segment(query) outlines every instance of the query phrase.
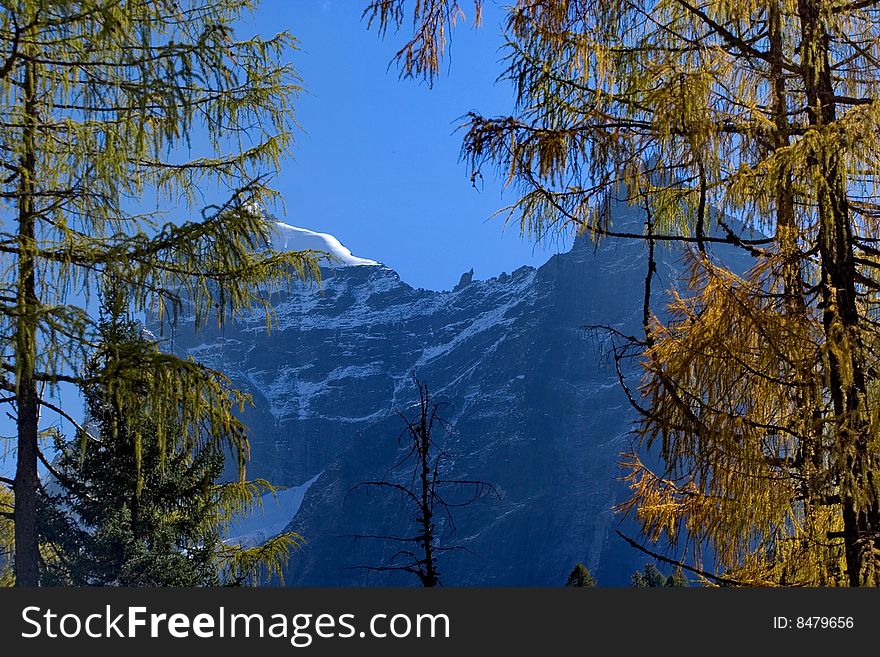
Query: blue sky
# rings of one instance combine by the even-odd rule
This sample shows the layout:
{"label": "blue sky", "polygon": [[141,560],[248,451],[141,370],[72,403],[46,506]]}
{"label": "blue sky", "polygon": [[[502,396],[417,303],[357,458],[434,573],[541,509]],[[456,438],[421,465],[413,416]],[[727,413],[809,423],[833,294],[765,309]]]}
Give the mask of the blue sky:
{"label": "blue sky", "polygon": [[[431,88],[419,81],[399,79],[397,67],[388,65],[405,37],[389,32],[384,41],[361,20],[361,13],[368,0],[265,0],[252,19],[242,22],[240,36],[288,30],[300,40],[300,50],[290,54],[307,90],[297,103],[300,126],[293,159],[286,162],[273,184],[285,197],[285,222],[334,235],[356,255],[377,260],[395,269],[410,286],[451,290],[463,272],[473,268],[477,279],[489,278],[526,264],[540,266],[558,249],[567,248],[556,242],[541,247],[520,236],[517,225],[504,228],[502,219],[491,214],[516,199],[512,190],[506,191],[488,175],[480,190],[473,189],[465,165],[458,160],[462,134],[456,131],[460,117],[472,109],[488,115],[509,113],[513,101],[510,85],[495,82],[501,68],[501,25],[504,16],[500,1],[484,0],[484,26],[475,31],[471,22],[456,29],[442,75]],[[0,440],[0,474],[12,474],[12,459],[3,457],[10,444]],[[5,418],[0,418],[0,434],[13,435],[15,427]],[[73,430],[62,421],[62,430],[72,434]],[[470,1],[463,3],[473,19]]]}
{"label": "blue sky", "polygon": [[264,0],[253,21],[243,23],[241,35],[288,30],[299,39],[301,50],[292,54],[292,61],[302,75],[307,92],[297,102],[300,131],[292,160],[287,162],[273,184],[285,197],[287,223],[335,235],[356,255],[381,261],[399,272],[403,280],[416,287],[447,290],[457,283],[461,273],[473,267],[477,279],[489,278],[525,264],[540,265],[560,247],[556,243],[537,247],[513,225],[503,230],[503,219],[489,217],[516,197],[488,176],[482,189],[474,190],[459,155],[462,133],[456,131],[460,117],[472,109],[491,116],[511,111],[512,91],[508,83],[495,83],[500,70],[503,11],[495,0],[484,1],[484,27],[473,30],[471,2],[463,2],[470,22],[456,29],[443,73],[431,89],[423,82],[399,79],[397,67],[388,65],[405,36],[389,32],[384,41],[360,17],[367,0]]}

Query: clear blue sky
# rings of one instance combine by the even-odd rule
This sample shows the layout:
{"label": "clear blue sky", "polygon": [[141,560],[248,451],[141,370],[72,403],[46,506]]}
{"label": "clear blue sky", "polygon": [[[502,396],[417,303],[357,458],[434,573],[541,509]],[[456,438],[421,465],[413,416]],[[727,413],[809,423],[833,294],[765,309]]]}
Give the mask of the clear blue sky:
{"label": "clear blue sky", "polygon": [[405,36],[389,32],[383,41],[360,17],[367,0],[264,0],[253,21],[242,24],[242,37],[249,31],[269,34],[285,29],[299,39],[301,50],[292,54],[292,61],[302,75],[307,92],[298,100],[298,119],[303,129],[294,148],[294,160],[287,162],[274,184],[285,196],[287,223],[335,235],[357,256],[376,259],[398,271],[403,280],[416,287],[447,290],[457,283],[461,273],[472,268],[479,280],[528,264],[541,265],[560,245],[536,246],[513,225],[503,231],[503,220],[490,215],[515,199],[513,190],[503,191],[500,184],[488,176],[481,191],[474,190],[459,156],[462,133],[456,131],[460,117],[470,110],[492,115],[511,111],[512,91],[508,83],[498,83],[503,10],[496,0],[485,0],[483,28],[473,30],[471,2],[463,2],[470,21],[453,32],[450,56],[433,88],[420,81],[399,79],[397,67],[388,65]]}

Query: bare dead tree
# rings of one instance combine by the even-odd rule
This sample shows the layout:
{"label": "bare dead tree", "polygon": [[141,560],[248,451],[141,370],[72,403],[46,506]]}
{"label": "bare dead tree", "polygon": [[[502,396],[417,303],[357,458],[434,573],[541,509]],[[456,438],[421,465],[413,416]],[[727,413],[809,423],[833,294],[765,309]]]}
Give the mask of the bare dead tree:
{"label": "bare dead tree", "polygon": [[[350,536],[358,539],[365,538],[389,541],[402,546],[392,557],[390,565],[378,566],[361,565],[354,568],[376,571],[400,571],[415,574],[424,587],[441,586],[441,580],[437,562],[437,553],[468,549],[459,545],[442,545],[435,520],[438,513],[445,514],[451,532],[455,531],[452,509],[469,505],[491,494],[500,496],[492,484],[477,480],[448,478],[442,471],[442,466],[449,453],[433,438],[438,427],[447,435],[452,427],[440,416],[441,403],[432,402],[427,384],[419,380],[413,372],[412,378],[420,394],[416,412],[413,417],[397,412],[406,425],[397,442],[407,441],[407,453],[386,471],[382,479],[362,482],[352,488],[348,494],[367,489],[377,488],[401,495],[411,506],[415,523],[414,534],[401,536],[357,534]],[[471,489],[464,499],[456,500],[451,497],[451,490]],[[402,471],[409,471],[409,480],[393,481],[394,475]]]}

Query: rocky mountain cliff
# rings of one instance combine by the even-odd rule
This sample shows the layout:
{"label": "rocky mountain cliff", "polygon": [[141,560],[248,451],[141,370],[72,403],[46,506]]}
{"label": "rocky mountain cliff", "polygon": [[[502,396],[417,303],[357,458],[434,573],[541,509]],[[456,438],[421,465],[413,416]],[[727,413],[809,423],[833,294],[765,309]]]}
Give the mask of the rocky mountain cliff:
{"label": "rocky mountain cliff", "polygon": [[[440,553],[442,583],[448,586],[560,586],[576,562],[584,562],[603,585],[624,585],[646,559],[613,534],[621,519],[611,510],[626,497],[618,466],[619,453],[627,448],[634,415],[600,346],[583,331],[585,326],[603,323],[636,335],[640,329],[645,246],[637,241],[607,240],[598,247],[580,238],[568,253],[556,255],[538,269],[527,267],[487,280],[473,280],[469,271],[452,292],[412,289],[392,269],[373,263],[323,268],[323,282],[270,293],[276,316],[268,334],[262,314],[249,315],[219,332],[194,333],[184,325],[175,330],[173,348],[223,371],[254,397],[255,407],[244,416],[252,431],[252,459],[247,472],[290,487],[310,483],[289,528],[302,534],[308,545],[293,555],[286,579],[287,585],[416,585],[412,574],[359,568],[391,566],[400,544],[353,535],[411,535],[413,514],[400,495],[374,489],[369,495],[349,492],[358,482],[380,479],[401,456],[403,423],[397,413],[410,414],[418,396],[410,375],[414,372],[445,405],[442,414],[454,431],[437,437],[451,454],[446,467],[451,477],[489,481],[500,494],[437,517],[445,545],[463,548]],[[668,286],[678,275],[680,252],[672,250],[661,253],[658,285]],[[626,208],[616,208],[617,221],[638,221]]]}

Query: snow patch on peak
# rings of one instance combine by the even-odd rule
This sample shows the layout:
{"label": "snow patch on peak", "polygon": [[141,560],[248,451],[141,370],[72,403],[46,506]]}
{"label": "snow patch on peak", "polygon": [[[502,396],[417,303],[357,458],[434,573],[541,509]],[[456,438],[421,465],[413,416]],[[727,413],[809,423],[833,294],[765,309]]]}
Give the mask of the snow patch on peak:
{"label": "snow patch on peak", "polygon": [[375,266],[381,264],[376,261],[354,256],[335,236],[325,233],[321,233],[289,225],[281,221],[273,220],[274,228],[271,243],[273,249],[284,252],[309,250],[320,251],[328,254],[321,258],[320,265],[324,267],[359,266],[357,265]]}
{"label": "snow patch on peak", "polygon": [[323,473],[322,471],[303,484],[263,495],[256,507],[234,519],[229,528],[229,534],[224,542],[228,544],[244,547],[258,546],[281,533],[297,514],[309,489]]}

